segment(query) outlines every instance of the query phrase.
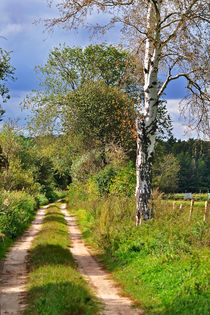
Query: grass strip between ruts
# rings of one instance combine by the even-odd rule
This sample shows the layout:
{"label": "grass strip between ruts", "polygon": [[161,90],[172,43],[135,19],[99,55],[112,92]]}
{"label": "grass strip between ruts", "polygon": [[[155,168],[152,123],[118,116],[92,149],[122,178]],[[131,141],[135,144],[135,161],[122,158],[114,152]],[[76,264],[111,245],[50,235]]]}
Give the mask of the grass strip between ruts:
{"label": "grass strip between ruts", "polygon": [[92,294],[89,289],[86,282],[76,270],[76,265],[69,250],[70,242],[66,222],[60,210],[58,204],[47,209],[42,229],[34,241],[29,257],[29,264],[28,297],[26,314],[42,314],[46,315],[71,314],[97,314],[99,310],[99,304],[96,299]]}

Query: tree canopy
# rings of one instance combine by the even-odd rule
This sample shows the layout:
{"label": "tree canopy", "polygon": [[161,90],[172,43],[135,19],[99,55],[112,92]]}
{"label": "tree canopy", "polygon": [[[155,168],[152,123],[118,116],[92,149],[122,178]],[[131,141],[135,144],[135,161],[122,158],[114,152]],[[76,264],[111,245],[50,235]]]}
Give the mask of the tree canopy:
{"label": "tree canopy", "polygon": [[[135,117],[134,104],[137,92],[141,88],[135,77],[135,68],[132,63],[132,59],[126,51],[123,51],[113,46],[107,46],[104,44],[93,46],[91,45],[83,49],[79,47],[74,48],[63,46],[65,47],[54,48],[50,53],[46,65],[35,68],[40,76],[40,89],[25,99],[25,106],[31,107],[32,113],[31,124],[37,132],[46,132],[58,131],[73,135],[74,134],[81,135],[85,144],[90,148],[90,139],[92,143],[91,147],[99,145],[104,145],[112,141],[128,148],[130,142],[134,142],[135,125]],[[132,70],[130,75],[128,75],[128,70]]]}

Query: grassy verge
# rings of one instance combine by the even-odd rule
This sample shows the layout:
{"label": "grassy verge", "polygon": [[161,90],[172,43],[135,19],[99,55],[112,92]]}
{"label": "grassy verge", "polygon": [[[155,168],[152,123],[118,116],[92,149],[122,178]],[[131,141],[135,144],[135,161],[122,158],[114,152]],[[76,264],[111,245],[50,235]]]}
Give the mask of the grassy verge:
{"label": "grassy verge", "polygon": [[29,305],[26,314],[48,314],[52,315],[63,314],[96,314],[99,308],[97,301],[95,299],[90,292],[85,281],[76,270],[76,266],[72,256],[69,250],[70,243],[65,219],[57,206],[47,208],[42,230],[34,241],[32,249],[30,250],[28,296],[28,303]]}
{"label": "grassy verge", "polygon": [[203,203],[195,207],[191,223],[188,222],[189,213],[188,204],[186,209],[180,212],[178,206],[174,211],[171,203],[156,199],[155,205],[155,219],[143,223],[140,227],[136,228],[134,222],[135,205],[134,200],[113,196],[98,200],[94,195],[84,192],[71,191],[69,203],[70,208],[76,215],[86,242],[100,249],[100,257],[107,268],[120,283],[125,293],[129,295],[150,314],[210,314],[208,282],[209,258],[208,241],[208,224],[203,221]]}

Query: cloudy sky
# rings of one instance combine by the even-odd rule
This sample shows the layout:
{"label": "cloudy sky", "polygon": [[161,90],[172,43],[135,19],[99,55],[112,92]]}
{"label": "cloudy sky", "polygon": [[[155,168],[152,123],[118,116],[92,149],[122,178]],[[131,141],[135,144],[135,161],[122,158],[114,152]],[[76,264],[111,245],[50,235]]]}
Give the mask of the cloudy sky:
{"label": "cloudy sky", "polygon": [[[117,44],[120,39],[119,29],[115,29],[102,38],[90,39],[87,30],[81,29],[77,32],[69,31],[58,28],[51,34],[44,32],[44,26],[41,24],[33,24],[36,19],[56,16],[56,8],[49,9],[46,0],[0,0],[0,47],[7,50],[12,51],[11,59],[12,65],[16,68],[15,75],[17,79],[13,82],[8,82],[11,98],[4,106],[5,111],[6,109],[5,119],[12,118],[20,118],[20,124],[23,125],[26,112],[21,112],[19,104],[28,92],[37,87],[37,83],[34,68],[37,65],[44,64],[47,59],[49,51],[60,43],[65,43],[69,46],[85,46],[102,42]],[[166,98],[168,103],[168,107],[174,122],[174,134],[176,138],[186,139],[193,134],[184,137],[184,132],[186,128],[183,124],[179,116],[178,109],[178,104],[185,92],[184,85],[182,79],[171,83],[166,91]],[[102,17],[94,16],[93,19],[98,19]]]}

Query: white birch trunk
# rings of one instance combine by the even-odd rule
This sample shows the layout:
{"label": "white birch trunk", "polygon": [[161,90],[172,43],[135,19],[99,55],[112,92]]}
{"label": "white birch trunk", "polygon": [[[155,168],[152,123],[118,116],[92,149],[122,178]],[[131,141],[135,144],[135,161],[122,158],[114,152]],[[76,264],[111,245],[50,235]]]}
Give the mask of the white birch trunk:
{"label": "white birch trunk", "polygon": [[[136,121],[137,137],[137,149],[136,172],[137,179],[136,194],[136,225],[141,224],[142,220],[147,220],[153,218],[152,197],[152,163],[155,146],[156,138],[157,121],[158,93],[157,87],[158,79],[158,69],[160,53],[160,34],[158,28],[154,31],[154,26],[158,25],[159,17],[158,12],[153,9],[151,2],[148,7],[147,26],[148,34],[145,47],[144,78],[144,112],[138,116]],[[151,35],[154,38],[152,43]],[[155,25],[154,23],[154,19],[156,19]]]}

